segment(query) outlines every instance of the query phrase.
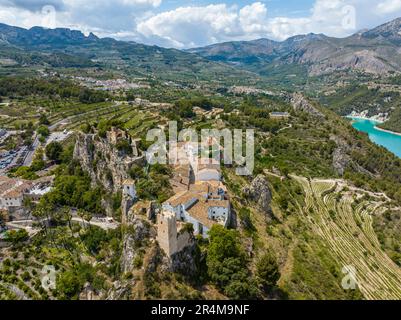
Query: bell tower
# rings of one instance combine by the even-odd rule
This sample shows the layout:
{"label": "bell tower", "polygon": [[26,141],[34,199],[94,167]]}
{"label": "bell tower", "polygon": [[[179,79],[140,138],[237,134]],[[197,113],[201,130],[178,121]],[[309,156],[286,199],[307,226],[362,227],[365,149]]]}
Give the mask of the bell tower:
{"label": "bell tower", "polygon": [[123,195],[130,196],[134,201],[137,197],[137,195],[135,185],[135,181],[130,179],[128,179],[123,182]]}

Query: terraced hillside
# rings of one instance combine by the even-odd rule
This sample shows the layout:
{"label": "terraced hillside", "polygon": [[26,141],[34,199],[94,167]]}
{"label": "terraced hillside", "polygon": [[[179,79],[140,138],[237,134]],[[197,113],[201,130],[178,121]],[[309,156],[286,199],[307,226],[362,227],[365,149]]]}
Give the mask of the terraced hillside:
{"label": "terraced hillside", "polygon": [[349,188],[340,180],[310,180],[299,177],[294,177],[302,186],[306,195],[305,207],[301,211],[310,222],[315,233],[321,237],[325,245],[342,266],[353,266],[356,271],[356,280],[360,290],[368,300],[384,299],[401,299],[401,270],[386,254],[382,249],[378,239],[372,227],[372,216],[386,209],[387,199],[384,195],[378,194],[366,193],[362,190]]}

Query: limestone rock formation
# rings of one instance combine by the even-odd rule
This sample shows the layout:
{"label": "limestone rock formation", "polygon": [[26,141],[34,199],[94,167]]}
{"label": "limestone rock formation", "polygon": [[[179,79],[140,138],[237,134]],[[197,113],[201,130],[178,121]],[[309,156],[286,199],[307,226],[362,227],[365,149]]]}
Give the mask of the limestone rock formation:
{"label": "limestone rock formation", "polygon": [[124,194],[122,198],[121,206],[122,222],[125,223],[130,210],[134,204],[135,201],[131,196]]}
{"label": "limestone rock formation", "polygon": [[106,139],[93,134],[87,134],[79,133],[74,150],[74,159],[78,160],[83,168],[90,176],[93,183],[100,183],[104,188],[113,192],[117,192],[121,190],[123,185],[123,181],[129,178],[128,171],[135,164],[140,165],[144,165],[146,160],[145,156],[135,157],[125,154],[118,150],[115,145]]}
{"label": "limestone rock formation", "polygon": [[358,150],[356,145],[350,145],[343,139],[337,136],[332,135],[329,139],[335,142],[337,146],[333,153],[333,167],[338,175],[342,176],[345,172],[345,170],[349,167],[356,172],[362,173],[374,177],[378,172],[371,172],[364,168],[360,165],[354,161],[352,159],[350,155],[352,151]]}
{"label": "limestone rock formation", "polygon": [[272,198],[272,194],[268,185],[267,178],[262,175],[258,175],[252,182],[250,186],[245,187],[242,191],[245,196],[250,200],[255,202],[258,206],[259,210],[265,213],[270,213],[271,211],[270,205]]}
{"label": "limestone rock formation", "polygon": [[131,289],[134,284],[130,281],[117,281],[113,283],[113,287],[111,288],[107,294],[106,300],[129,300],[131,297]]}
{"label": "limestone rock formation", "polygon": [[[107,138],[102,138],[95,134],[90,134],[78,133],[73,155],[75,160],[79,161],[84,171],[88,173],[94,186],[101,184],[104,189],[108,191],[110,195],[122,191],[124,181],[129,178],[129,170],[134,165],[142,166],[146,164],[146,159],[144,155],[134,157],[124,152],[120,151],[114,143]],[[111,196],[102,200],[102,205],[109,216],[113,214]],[[126,199],[123,202],[122,210],[125,215],[133,203],[132,199]]]}
{"label": "limestone rock formation", "polygon": [[84,286],[83,290],[82,291],[79,296],[79,300],[99,300],[99,296],[97,295],[96,291],[88,281]]}
{"label": "limestone rock formation", "polygon": [[298,93],[294,93],[291,98],[290,100],[293,107],[295,111],[302,111],[310,114],[313,116],[324,119],[325,117],[322,113],[313,106],[302,94]]}
{"label": "limestone rock formation", "polygon": [[182,250],[171,257],[170,261],[171,271],[178,273],[190,279],[196,277],[199,272],[199,259],[202,259],[201,254],[194,241],[192,245],[186,247]]}
{"label": "limestone rock formation", "polygon": [[331,136],[330,139],[335,142],[337,146],[333,153],[333,168],[335,169],[336,173],[340,175],[341,176],[344,174],[345,170],[350,164],[352,160],[348,153],[350,148],[349,147],[345,141],[336,136]]}
{"label": "limestone rock formation", "polygon": [[124,232],[123,239],[123,246],[121,258],[121,268],[124,273],[128,273],[134,271],[134,262],[136,258],[139,253],[139,248],[143,246],[144,242],[155,232],[152,232],[150,224],[143,218],[139,216],[134,216],[132,220],[129,224],[127,231]]}

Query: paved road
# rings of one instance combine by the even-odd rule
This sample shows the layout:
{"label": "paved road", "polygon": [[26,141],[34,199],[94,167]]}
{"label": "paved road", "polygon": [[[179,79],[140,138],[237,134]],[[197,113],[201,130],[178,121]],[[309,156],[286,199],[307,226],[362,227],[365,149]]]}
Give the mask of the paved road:
{"label": "paved road", "polygon": [[9,229],[26,230],[31,238],[33,236],[36,234],[40,231],[40,229],[32,227],[32,226],[34,222],[33,220],[23,220],[19,221],[7,222],[6,225]]}
{"label": "paved road", "polygon": [[[94,219],[93,219],[89,222],[89,225],[95,226],[107,231],[108,230],[113,230],[117,228],[118,228],[119,224],[115,222],[105,222]],[[73,217],[72,220],[73,222],[77,222],[81,224],[81,225],[85,225],[88,224],[88,222],[78,217]]]}
{"label": "paved road", "polygon": [[23,165],[24,166],[30,166],[33,160],[34,155],[37,148],[39,147],[40,143],[38,137],[36,136],[33,143],[29,149],[29,150],[24,160]]}
{"label": "paved road", "polygon": [[[39,221],[33,220],[19,220],[5,223],[9,229],[22,229],[26,230],[31,237],[41,230],[37,228],[32,227],[34,223],[41,222],[45,222],[47,219],[43,219]],[[104,230],[113,230],[117,228],[120,224],[117,222],[108,222],[101,220],[97,218],[93,218],[89,223],[81,218],[82,217],[75,216],[74,211],[72,211],[73,216],[71,220],[78,223],[82,225],[87,225],[87,224],[98,227]]]}

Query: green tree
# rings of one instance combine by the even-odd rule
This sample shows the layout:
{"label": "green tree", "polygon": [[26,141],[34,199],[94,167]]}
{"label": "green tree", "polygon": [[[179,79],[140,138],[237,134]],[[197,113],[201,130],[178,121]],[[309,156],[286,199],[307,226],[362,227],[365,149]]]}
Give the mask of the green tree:
{"label": "green tree", "polygon": [[12,230],[7,232],[6,241],[7,241],[13,244],[13,246],[14,246],[28,240],[29,236],[27,231],[25,230]]}
{"label": "green tree", "polygon": [[43,137],[48,137],[50,134],[50,132],[47,126],[42,125],[38,127],[37,132],[37,133]]}
{"label": "green tree", "polygon": [[81,237],[83,241],[83,242],[87,248],[92,254],[96,254],[100,251],[102,244],[108,240],[108,237],[107,232],[98,227],[94,227],[86,231]]}
{"label": "green tree", "polygon": [[252,299],[256,297],[258,291],[247,267],[247,259],[243,248],[242,248],[238,232],[233,230],[229,230],[220,225],[216,225],[209,231],[210,241],[208,248],[206,262],[208,269],[208,274],[213,283],[232,299]]}
{"label": "green tree", "polygon": [[279,267],[275,256],[270,250],[262,256],[257,263],[256,269],[257,269],[256,273],[258,281],[265,289],[269,289],[276,286],[278,280],[279,280],[280,276]]}
{"label": "green tree", "polygon": [[250,231],[254,231],[256,230],[252,222],[251,216],[251,212],[248,208],[242,207],[239,212],[239,216],[241,220],[241,222],[245,230]]}
{"label": "green tree", "polygon": [[39,124],[42,125],[46,125],[46,126],[50,124],[50,123],[46,115],[47,114],[41,114],[39,120]]}
{"label": "green tree", "polygon": [[61,156],[63,151],[63,147],[62,146],[59,142],[55,141],[52,142],[46,146],[45,153],[48,159],[52,160],[53,161],[60,161]]}
{"label": "green tree", "polygon": [[57,277],[56,288],[57,292],[62,300],[74,300],[78,299],[78,296],[82,286],[80,279],[74,270],[69,270],[62,273]]}
{"label": "green tree", "polygon": [[130,141],[125,140],[121,140],[120,142],[119,140],[116,146],[117,150],[125,154],[129,154],[128,155],[132,154],[132,147],[129,142]]}

